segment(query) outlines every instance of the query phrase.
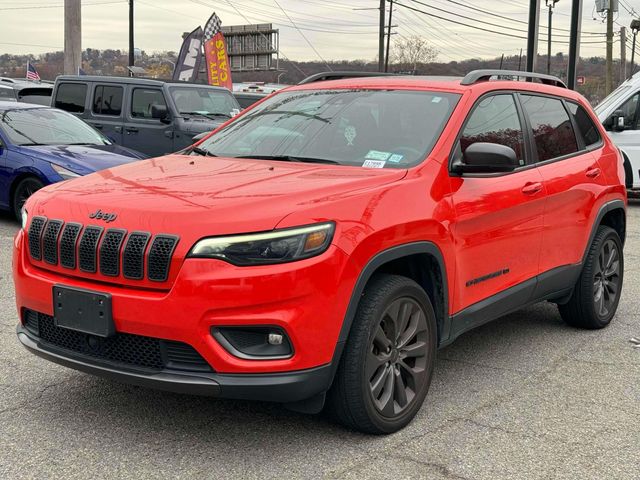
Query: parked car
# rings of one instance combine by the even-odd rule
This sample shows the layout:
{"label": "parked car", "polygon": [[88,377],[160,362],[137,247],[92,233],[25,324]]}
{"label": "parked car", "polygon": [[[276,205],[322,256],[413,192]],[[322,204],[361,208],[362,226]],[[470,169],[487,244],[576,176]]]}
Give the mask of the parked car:
{"label": "parked car", "polygon": [[19,220],[22,206],[33,193],[46,185],[126,163],[147,157],[138,152],[115,145],[101,134],[72,115],[52,108],[31,104],[0,101],[0,209],[11,210]]}
{"label": "parked car", "polygon": [[151,156],[158,156],[177,151],[191,145],[193,136],[213,130],[239,112],[240,106],[227,89],[205,85],[130,77],[82,76],[59,76],[56,80],[52,105],[72,113],[103,132],[106,136],[119,145],[137,150]]}
{"label": "parked car", "polygon": [[0,85],[13,89],[14,97],[17,101],[39,105],[50,106],[51,102],[51,96],[53,88],[53,84],[45,81],[29,81],[22,79],[17,79],[5,77],[0,77]]}
{"label": "parked car", "polygon": [[244,109],[265,98],[268,94],[264,93],[242,92],[234,92],[233,95],[236,99],[242,109]]}
{"label": "parked car", "polygon": [[[537,301],[557,303],[560,315],[570,326],[588,329],[605,328],[615,315],[623,285],[626,196],[622,159],[586,100],[554,77],[521,72],[478,71],[457,79],[422,77],[376,77],[310,82],[275,93],[190,149],[190,153],[147,160],[41,190],[27,201],[23,226],[14,243],[14,282],[19,315],[18,338],[28,350],[46,359],[82,371],[130,383],[186,393],[283,402],[298,411],[317,412],[325,405],[348,427],[373,434],[393,432],[407,425],[420,409],[431,382],[437,350],[473,328]],[[545,84],[507,80],[505,76],[542,80]]]}
{"label": "parked car", "polygon": [[9,101],[16,102],[17,100],[16,94],[14,89],[8,86],[2,85],[0,83],[0,101]]}

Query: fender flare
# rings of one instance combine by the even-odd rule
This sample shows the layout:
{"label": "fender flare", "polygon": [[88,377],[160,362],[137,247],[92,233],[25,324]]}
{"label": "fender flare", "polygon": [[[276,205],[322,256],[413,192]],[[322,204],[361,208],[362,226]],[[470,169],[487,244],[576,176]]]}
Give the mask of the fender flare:
{"label": "fender flare", "polygon": [[[584,265],[592,243],[598,229],[605,215],[611,211],[619,209],[623,211],[625,218],[625,225],[626,223],[626,210],[624,201],[617,199],[608,202],[601,206],[594,222],[593,221],[591,232],[584,252],[582,258],[582,265]],[[624,246],[625,238],[621,238],[623,244]]]}
{"label": "fender flare", "polygon": [[419,241],[411,243],[398,245],[378,253],[370,259],[361,271],[352,293],[342,325],[332,360],[332,368],[331,381],[332,381],[339,364],[361,297],[367,284],[377,269],[388,262],[416,254],[428,254],[436,260],[441,271],[444,313],[443,324],[443,339],[450,328],[450,317],[448,308],[448,287],[447,274],[443,254],[436,244],[428,241]]}

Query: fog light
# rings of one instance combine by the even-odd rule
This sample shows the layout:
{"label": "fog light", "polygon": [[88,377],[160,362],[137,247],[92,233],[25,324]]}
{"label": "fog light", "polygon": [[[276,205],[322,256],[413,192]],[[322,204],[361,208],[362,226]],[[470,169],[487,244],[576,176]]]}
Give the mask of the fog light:
{"label": "fog light", "polygon": [[286,333],[281,327],[273,326],[223,326],[221,327],[211,327],[211,334],[218,342],[223,347],[231,354],[239,358],[254,360],[264,360],[283,359],[290,358],[293,354],[293,348],[289,338]]}

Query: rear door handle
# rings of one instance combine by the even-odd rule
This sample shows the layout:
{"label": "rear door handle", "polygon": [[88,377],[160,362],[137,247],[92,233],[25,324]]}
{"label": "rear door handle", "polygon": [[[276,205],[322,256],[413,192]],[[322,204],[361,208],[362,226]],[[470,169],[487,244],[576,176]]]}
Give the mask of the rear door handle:
{"label": "rear door handle", "polygon": [[121,126],[117,126],[114,128],[115,132],[120,133],[122,132],[122,128]]}
{"label": "rear door handle", "polygon": [[534,195],[541,191],[543,187],[542,183],[538,182],[534,182],[536,183],[529,183],[522,188],[522,192],[526,195]]}
{"label": "rear door handle", "polygon": [[598,177],[601,173],[601,169],[596,167],[588,170],[587,169],[586,176],[590,178],[594,178]]}
{"label": "rear door handle", "polygon": [[138,128],[132,127],[127,127],[126,126],[125,131],[127,134],[136,133],[139,131]]}

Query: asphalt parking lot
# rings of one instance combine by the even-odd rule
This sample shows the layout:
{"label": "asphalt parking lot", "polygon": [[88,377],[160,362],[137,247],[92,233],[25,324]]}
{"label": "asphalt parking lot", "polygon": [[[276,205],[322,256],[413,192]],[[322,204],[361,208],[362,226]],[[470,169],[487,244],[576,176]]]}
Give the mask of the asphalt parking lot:
{"label": "asphalt parking lot", "polygon": [[93,377],[46,362],[30,354],[20,346],[15,335],[16,316],[11,271],[12,237],[19,226],[6,215],[0,215],[0,478],[356,478],[399,479],[422,478],[469,479],[640,479],[640,348],[633,348],[630,338],[640,336],[640,201],[630,204],[624,291],[618,314],[609,328],[595,332],[580,331],[564,326],[554,305],[544,304],[528,308],[469,333],[439,353],[435,376],[427,401],[415,421],[403,431],[387,437],[370,437],[345,431],[324,418],[299,415],[274,405],[175,395],[128,386]]}

